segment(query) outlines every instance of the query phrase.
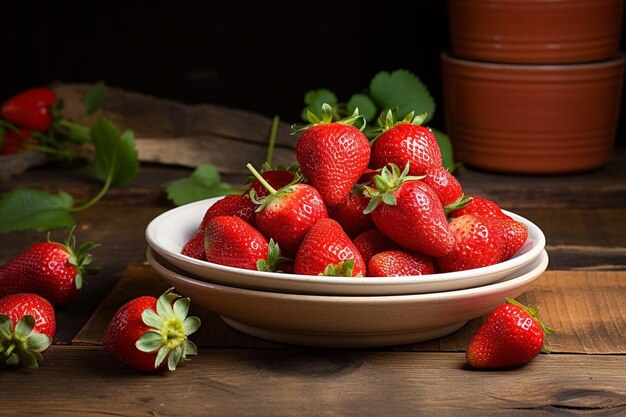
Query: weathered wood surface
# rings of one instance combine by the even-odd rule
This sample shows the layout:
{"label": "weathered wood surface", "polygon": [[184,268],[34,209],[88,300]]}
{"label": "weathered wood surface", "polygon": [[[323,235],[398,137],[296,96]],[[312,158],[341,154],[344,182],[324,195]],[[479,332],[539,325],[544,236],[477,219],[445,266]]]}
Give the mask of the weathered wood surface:
{"label": "weathered wood surface", "polygon": [[[316,349],[280,350],[200,350],[199,355],[173,373],[143,374],[123,368],[111,357],[103,353],[100,347],[78,347],[56,346],[46,353],[44,364],[35,373],[12,370],[2,374],[10,383],[4,383],[0,394],[1,416],[104,416],[341,416],[511,416],[515,417],[557,415],[623,416],[626,412],[626,377],[620,370],[626,369],[626,356],[542,355],[526,367],[498,372],[478,372],[466,368],[464,353],[339,351]],[[31,395],[22,394],[26,387]]]}
{"label": "weathered wood surface", "polygon": [[[523,304],[540,306],[542,320],[559,330],[549,338],[549,347],[553,353],[626,354],[626,337],[622,336],[626,329],[626,272],[548,271],[541,277],[519,299]],[[78,335],[73,339],[73,343],[88,344],[99,344],[106,325],[117,309],[126,302],[142,294],[159,295],[168,287],[148,265],[131,265],[115,288],[94,313]],[[197,308],[193,313],[199,316],[203,322],[202,331],[194,335],[193,341],[200,347],[228,347],[249,348],[270,347],[280,345],[244,335],[224,324],[216,314]],[[459,331],[440,339],[395,348],[395,350],[434,351],[464,351],[483,318],[478,318],[471,321]]]}

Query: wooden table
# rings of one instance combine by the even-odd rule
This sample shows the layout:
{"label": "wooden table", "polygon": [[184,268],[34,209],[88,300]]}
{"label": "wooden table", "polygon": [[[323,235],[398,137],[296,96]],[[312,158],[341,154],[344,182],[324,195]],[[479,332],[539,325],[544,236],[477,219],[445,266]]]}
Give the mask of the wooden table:
{"label": "wooden table", "polygon": [[[39,370],[5,369],[0,372],[0,415],[233,416],[305,415],[316,416],[380,415],[469,416],[588,415],[625,416],[626,408],[626,151],[618,150],[607,167],[594,172],[565,176],[519,176],[492,174],[466,169],[457,175],[467,193],[495,199],[505,208],[532,220],[545,231],[550,262],[548,271],[520,298],[522,302],[541,306],[542,318],[558,331],[548,341],[553,354],[542,355],[525,367],[501,371],[475,371],[466,367],[464,349],[483,318],[472,320],[458,332],[438,340],[409,345],[375,349],[337,350],[284,345],[248,336],[228,327],[213,313],[195,308],[204,325],[193,338],[200,348],[199,355],[173,373],[141,374],[123,367],[101,349],[100,340],[105,326],[119,306],[137,295],[158,295],[166,285],[145,263],[144,228],[152,218],[171,207],[162,190],[163,183],[189,174],[190,169],[145,162],[133,186],[112,190],[102,202],[77,216],[79,241],[92,240],[103,245],[94,251],[95,263],[103,267],[101,274],[90,278],[79,298],[58,312],[58,333]],[[46,166],[32,169],[10,181],[0,182],[0,192],[18,185],[67,190],[78,198],[97,192],[98,184],[75,172]],[[2,235],[0,262],[4,262],[27,246],[46,237],[44,233],[26,232]],[[107,111],[149,139],[149,123],[115,109],[129,107],[120,91]],[[174,103],[153,101],[170,112]],[[242,173],[234,169],[227,178],[238,179]],[[62,239],[62,232],[53,232],[53,238]],[[191,106],[187,111],[208,111]],[[289,146],[280,151],[289,156]]]}

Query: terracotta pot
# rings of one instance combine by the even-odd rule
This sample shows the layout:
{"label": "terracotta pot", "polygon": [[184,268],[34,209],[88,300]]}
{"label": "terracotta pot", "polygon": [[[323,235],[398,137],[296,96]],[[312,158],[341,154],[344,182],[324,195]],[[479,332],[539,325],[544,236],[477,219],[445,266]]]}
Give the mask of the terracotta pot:
{"label": "terracotta pot", "polygon": [[452,54],[461,58],[502,63],[577,63],[608,59],[618,51],[622,24],[624,1],[620,0],[448,0],[448,11]]}
{"label": "terracotta pot", "polygon": [[441,59],[442,66],[444,108],[448,133],[453,143],[456,157],[467,165],[496,171],[515,173],[562,173],[588,170],[599,167],[607,162],[613,147],[619,113],[625,57],[620,54],[609,60],[599,63],[567,65],[521,65],[482,63],[454,58],[444,52]]}

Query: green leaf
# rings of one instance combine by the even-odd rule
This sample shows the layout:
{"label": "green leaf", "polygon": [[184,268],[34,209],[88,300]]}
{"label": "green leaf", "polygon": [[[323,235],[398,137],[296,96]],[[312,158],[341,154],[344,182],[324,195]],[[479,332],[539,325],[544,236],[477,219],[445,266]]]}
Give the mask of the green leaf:
{"label": "green leaf", "polygon": [[152,331],[148,331],[139,338],[135,343],[137,349],[143,352],[154,352],[160,349],[163,345],[163,337],[158,333]]}
{"label": "green leaf", "polygon": [[173,372],[176,368],[176,367],[181,360],[182,356],[182,349],[180,346],[173,350],[168,358],[168,369]]}
{"label": "green leaf", "polygon": [[68,210],[73,206],[72,196],[64,192],[52,195],[40,190],[21,188],[8,191],[0,199],[0,233],[5,233],[26,230],[46,231],[59,228],[71,228],[76,223]]}
{"label": "green leaf", "polygon": [[171,350],[167,345],[163,345],[159,350],[156,358],[155,359],[155,368],[158,368],[170,352]]}
{"label": "green leaf", "polygon": [[35,317],[29,314],[22,317],[16,324],[14,332],[15,336],[19,338],[24,340],[30,335],[34,328],[35,324]]}
{"label": "green leaf", "polygon": [[372,80],[370,86],[370,95],[373,100],[380,109],[391,109],[398,108],[397,113],[398,119],[402,119],[413,110],[417,113],[427,113],[427,121],[431,119],[435,111],[435,103],[426,86],[414,74],[407,70],[401,69],[390,73],[384,71],[377,74]]}
{"label": "green leaf", "polygon": [[93,114],[100,109],[102,103],[104,98],[105,88],[104,82],[100,81],[93,86],[87,93],[85,97],[85,108],[86,106],[85,114],[86,116]]}
{"label": "green leaf", "polygon": [[26,348],[32,351],[41,352],[45,350],[50,346],[51,342],[50,337],[44,334],[36,333],[31,335],[28,339],[26,343]]}
{"label": "green leaf", "polygon": [[141,315],[143,323],[150,327],[157,329],[161,329],[164,324],[164,319],[153,310],[151,309],[145,309]]}
{"label": "green leaf", "polygon": [[139,170],[139,163],[137,151],[135,147],[133,131],[127,130],[120,134],[114,123],[105,118],[100,118],[92,128],[90,134],[96,153],[92,168],[94,175],[104,182],[112,169],[113,174],[112,185],[127,185],[135,178]]}
{"label": "green leaf", "polygon": [[183,326],[187,335],[193,334],[195,332],[200,328],[201,324],[201,322],[199,318],[195,316],[190,316],[185,319],[183,323]]}
{"label": "green leaf", "polygon": [[442,155],[442,160],[443,166],[451,172],[455,170],[457,165],[454,160],[453,147],[451,142],[448,136],[444,133],[434,129],[431,129],[435,135]]}
{"label": "green leaf", "polygon": [[190,301],[189,298],[178,298],[174,303],[173,307],[174,315],[182,320],[184,320],[187,316],[189,309],[190,305]]}
{"label": "green leaf", "polygon": [[183,205],[188,203],[222,195],[235,194],[236,192],[229,184],[222,182],[218,170],[212,164],[205,164],[197,167],[190,177],[180,179],[172,181],[166,184],[165,189],[167,193],[167,197],[176,205]]}
{"label": "green leaf", "polygon": [[308,121],[307,112],[309,111],[320,119],[322,118],[322,105],[326,103],[335,108],[337,104],[338,100],[335,94],[331,91],[327,89],[320,89],[307,92],[304,97],[304,101],[306,106],[303,110],[301,116],[304,121]]}
{"label": "green leaf", "polygon": [[348,114],[351,114],[358,108],[360,114],[365,117],[366,121],[370,122],[376,118],[377,113],[377,109],[376,105],[368,95],[362,94],[354,94],[349,100],[346,105]]}

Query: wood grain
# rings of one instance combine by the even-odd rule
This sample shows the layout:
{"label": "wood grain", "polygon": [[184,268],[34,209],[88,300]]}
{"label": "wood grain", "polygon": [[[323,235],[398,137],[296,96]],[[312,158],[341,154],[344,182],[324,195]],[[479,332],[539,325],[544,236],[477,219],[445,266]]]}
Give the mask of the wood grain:
{"label": "wood grain", "polygon": [[[524,294],[519,299],[523,304],[540,306],[542,319],[558,331],[549,338],[548,346],[553,353],[621,354],[626,353],[626,339],[622,335],[626,328],[626,272],[571,271],[548,271]],[[99,307],[74,339],[72,343],[99,344],[106,324],[121,305],[140,294],[158,296],[167,287],[148,265],[131,265],[124,273],[119,283]],[[232,347],[245,348],[276,347],[281,345],[245,335],[227,326],[213,313],[197,308],[192,312],[202,318],[204,324],[201,331],[192,338],[199,347]],[[394,347],[394,350],[461,352],[465,350],[471,338],[484,319],[478,317],[453,334],[436,340],[410,345]]]}
{"label": "wood grain", "polygon": [[[463,353],[387,352],[343,351],[315,349],[283,350],[203,350],[174,373],[141,374],[123,367],[98,347],[77,347],[55,346],[46,353],[41,368],[34,372],[11,370],[2,374],[12,382],[4,385],[0,395],[3,416],[43,415],[50,416],[138,416],[145,415],[168,416],[355,416],[370,415],[389,416],[400,415],[423,416],[500,416],[581,415],[622,416],[626,411],[626,377],[618,369],[626,369],[626,356],[542,355],[526,366],[517,369],[488,372],[467,369]],[[26,398],[21,394],[24,387],[35,394]]]}

